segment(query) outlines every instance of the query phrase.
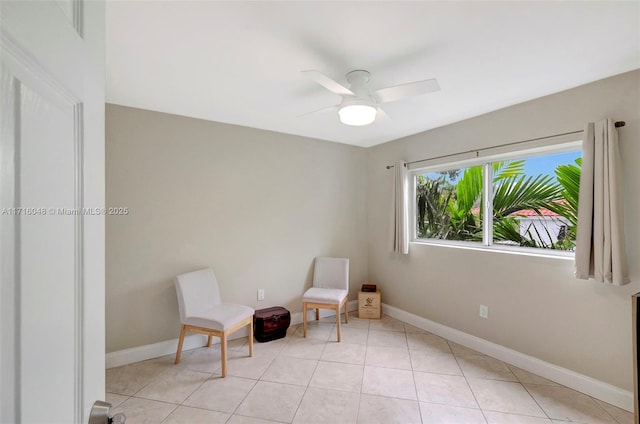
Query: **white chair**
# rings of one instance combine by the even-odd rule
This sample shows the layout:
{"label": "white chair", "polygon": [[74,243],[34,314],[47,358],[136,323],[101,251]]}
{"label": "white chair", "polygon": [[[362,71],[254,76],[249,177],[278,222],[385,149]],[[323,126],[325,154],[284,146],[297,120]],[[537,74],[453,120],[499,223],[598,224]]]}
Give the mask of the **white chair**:
{"label": "white chair", "polygon": [[307,331],[307,308],[315,308],[316,316],[317,321],[319,318],[319,309],[329,309],[334,310],[336,314],[337,334],[337,341],[340,342],[341,338],[341,329],[340,308],[345,304],[345,322],[348,323],[348,313],[346,303],[348,297],[349,281],[349,259],[341,258],[329,258],[319,257],[315,259],[313,281],[313,287],[306,291],[303,296],[303,321],[304,337],[306,337]]}
{"label": "white chair", "polygon": [[211,269],[203,269],[179,275],[175,279],[179,308],[180,318],[182,326],[176,356],[175,363],[179,364],[185,335],[189,332],[199,333],[208,335],[207,347],[211,346],[213,336],[219,337],[221,346],[222,378],[227,375],[227,341],[228,335],[245,326],[249,327],[249,356],[253,357],[253,319],[254,311],[251,307],[235,304],[221,303],[219,288],[215,275]]}

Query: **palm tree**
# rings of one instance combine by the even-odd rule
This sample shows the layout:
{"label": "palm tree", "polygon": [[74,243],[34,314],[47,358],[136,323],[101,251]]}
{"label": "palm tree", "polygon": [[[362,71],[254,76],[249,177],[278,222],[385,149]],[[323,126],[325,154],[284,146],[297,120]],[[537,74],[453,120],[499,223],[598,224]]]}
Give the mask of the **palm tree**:
{"label": "palm tree", "polygon": [[558,241],[556,248],[564,250],[572,250],[575,246],[577,224],[578,210],[579,192],[581,172],[582,158],[577,158],[574,164],[559,165],[555,171],[557,181],[561,188],[561,195],[564,200],[563,202],[556,202],[548,206],[548,209],[558,214],[567,220],[568,224],[564,239]]}
{"label": "palm tree", "polygon": [[446,239],[450,226],[450,217],[446,210],[452,196],[455,191],[455,186],[446,178],[453,179],[445,173],[441,173],[439,177],[435,179],[431,178],[427,179],[420,175],[417,178],[417,185],[416,189],[417,201],[417,228],[419,237],[430,238]]}
{"label": "palm tree", "polygon": [[[539,241],[543,239],[539,234],[531,234],[536,230],[529,228],[522,236],[517,213],[523,210],[533,210],[541,215],[542,208],[551,210],[550,205],[559,204],[558,200],[562,198],[563,192],[561,185],[554,182],[552,177],[547,175],[527,176],[524,172],[525,160],[492,163],[493,177],[492,183],[493,201],[493,237],[495,242],[514,244],[531,247],[553,247],[540,245]],[[437,185],[430,179],[418,178],[417,194],[419,235],[452,240],[482,240],[483,200],[483,166],[466,168],[462,177],[453,188],[449,188],[445,197],[437,190],[432,189]],[[433,226],[439,231],[426,231]],[[437,205],[437,208],[429,209],[429,205]]]}
{"label": "palm tree", "polygon": [[482,227],[482,208],[478,208],[482,203],[482,184],[483,180],[482,173],[482,166],[466,168],[461,178],[458,182],[455,189],[455,194],[447,206],[447,213],[449,214],[451,222],[451,228],[448,239],[453,240],[472,240],[477,239],[478,233],[482,237],[481,233]]}

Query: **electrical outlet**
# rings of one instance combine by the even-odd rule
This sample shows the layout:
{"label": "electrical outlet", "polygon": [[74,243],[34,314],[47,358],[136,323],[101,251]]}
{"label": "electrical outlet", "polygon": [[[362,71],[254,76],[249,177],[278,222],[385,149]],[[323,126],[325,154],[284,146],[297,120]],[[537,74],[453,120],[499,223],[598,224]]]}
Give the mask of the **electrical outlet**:
{"label": "electrical outlet", "polygon": [[265,290],[263,289],[258,289],[257,294],[257,300],[260,301],[264,301],[265,295]]}
{"label": "electrical outlet", "polygon": [[488,318],[489,310],[488,306],[484,305],[480,305],[479,312],[479,316],[486,319]]}

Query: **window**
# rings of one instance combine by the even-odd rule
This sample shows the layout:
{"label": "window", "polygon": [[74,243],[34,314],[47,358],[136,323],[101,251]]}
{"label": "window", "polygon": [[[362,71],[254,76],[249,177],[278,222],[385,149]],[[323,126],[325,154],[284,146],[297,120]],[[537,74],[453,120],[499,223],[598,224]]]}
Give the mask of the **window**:
{"label": "window", "polygon": [[416,175],[415,185],[416,189],[417,234],[418,238],[449,240],[482,241],[482,217],[480,205],[482,201],[483,185],[483,166],[477,166],[468,168],[454,169],[449,169],[442,171]]}
{"label": "window", "polygon": [[415,194],[415,240],[446,240],[502,249],[523,248],[551,249],[558,251],[572,252],[574,248],[581,160],[581,154],[575,142],[563,147],[503,155],[481,161],[476,160],[470,167],[450,166],[444,165],[412,171]]}

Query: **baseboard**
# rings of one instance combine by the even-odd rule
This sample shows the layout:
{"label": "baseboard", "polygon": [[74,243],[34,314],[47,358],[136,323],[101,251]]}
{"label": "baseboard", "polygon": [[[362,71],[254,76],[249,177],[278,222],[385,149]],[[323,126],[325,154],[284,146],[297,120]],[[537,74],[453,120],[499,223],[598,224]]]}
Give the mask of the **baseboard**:
{"label": "baseboard", "polygon": [[[105,359],[107,369],[112,368],[176,353],[178,338],[155,343],[107,353]],[[194,334],[186,336],[183,345],[183,351],[189,350],[202,347],[206,345],[207,339],[205,335]],[[302,312],[292,313],[291,320],[291,325],[301,324],[303,321]],[[231,340],[247,336],[247,329],[245,328],[233,333],[230,338]],[[335,311],[320,309],[320,318],[335,316]],[[353,311],[358,309],[358,305],[357,300],[348,301],[348,310]],[[311,309],[308,313],[308,320],[315,319],[315,314]],[[214,344],[219,342],[219,338],[214,338]]]}
{"label": "baseboard", "polygon": [[525,354],[435,322],[392,306],[383,304],[383,313],[390,316],[464,346],[470,348],[558,383],[633,413],[634,407],[633,393],[612,385]]}
{"label": "baseboard", "polygon": [[[454,342],[516,366],[530,372],[631,412],[634,408],[633,393],[612,385],[497,344],[438,323],[383,303],[383,313],[397,319],[445,338]],[[106,368],[111,368],[175,353],[177,348],[178,338],[128,349],[112,352],[106,354]],[[183,350],[195,349],[206,345],[207,338],[203,335],[191,335],[186,337],[183,346]],[[291,315],[291,325],[302,324],[302,311]],[[348,301],[348,311],[358,310],[357,300]],[[319,310],[322,318],[336,315],[332,310]],[[243,337],[247,336],[246,328],[233,334],[232,339]],[[314,319],[314,311],[308,311],[308,319]],[[214,338],[216,344],[218,339]]]}
{"label": "baseboard", "polygon": [[[177,349],[178,339],[174,339],[135,347],[107,353],[105,359],[107,369],[155,358],[173,353],[174,355]],[[205,346],[208,338],[204,335],[194,334],[185,337],[183,345],[183,350],[187,350]]]}

